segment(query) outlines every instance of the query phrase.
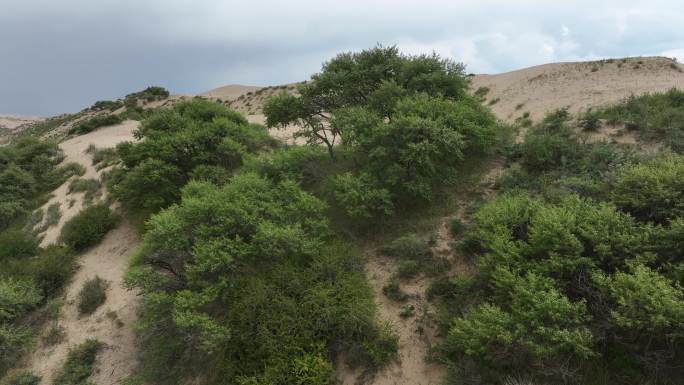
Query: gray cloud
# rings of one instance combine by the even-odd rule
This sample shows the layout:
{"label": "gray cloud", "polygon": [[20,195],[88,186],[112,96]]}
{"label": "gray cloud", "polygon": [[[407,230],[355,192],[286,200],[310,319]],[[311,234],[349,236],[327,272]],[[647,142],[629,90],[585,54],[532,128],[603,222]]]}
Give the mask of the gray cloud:
{"label": "gray cloud", "polygon": [[475,2],[452,1],[352,0],[343,1],[149,0],[143,1],[121,0],[3,0],[0,6],[0,113],[47,115],[77,110],[99,99],[116,98],[153,84],[165,86],[175,93],[195,93],[229,83],[268,85],[303,80],[320,68],[321,63],[340,51],[362,49],[378,43],[397,44],[406,52],[415,53],[434,51],[466,63],[469,72],[499,72],[547,62],[634,55],[664,54],[684,58],[684,31],[679,27],[684,19],[684,8],[679,1],[575,1],[571,2],[482,0]]}

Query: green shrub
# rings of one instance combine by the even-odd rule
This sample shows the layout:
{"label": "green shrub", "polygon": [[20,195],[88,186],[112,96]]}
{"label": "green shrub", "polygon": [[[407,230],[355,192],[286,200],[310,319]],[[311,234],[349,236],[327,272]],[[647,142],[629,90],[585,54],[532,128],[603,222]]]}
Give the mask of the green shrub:
{"label": "green shrub", "polygon": [[430,258],[432,255],[432,251],[427,241],[413,234],[403,236],[392,241],[381,249],[383,253],[390,256],[402,259],[417,260],[424,260]]}
{"label": "green shrub", "polygon": [[583,129],[589,131],[594,131],[600,128],[601,124],[600,117],[599,113],[595,112],[590,109],[582,115],[579,121],[580,124]]}
{"label": "green shrub", "polygon": [[[273,140],[262,126],[249,124],[244,117],[220,104],[199,99],[175,104],[172,108],[155,110],[141,125],[137,135],[144,140],[135,143],[127,142],[117,145],[117,151],[121,159],[121,168],[114,171],[108,185],[114,197],[134,208],[156,211],[178,201],[180,189],[190,178],[194,170],[200,166],[218,166],[232,172],[243,164],[245,155],[272,146]],[[184,147],[189,151],[177,151]]]}
{"label": "green shrub", "polygon": [[408,300],[408,295],[401,290],[399,281],[393,278],[382,288],[383,294],[393,301],[402,302]]}
{"label": "green shrub", "polygon": [[74,271],[75,265],[75,257],[73,251],[67,247],[51,245],[41,251],[37,257],[27,261],[26,268],[34,279],[45,297],[54,296],[61,290],[68,281]]}
{"label": "green shrub", "polygon": [[69,350],[66,361],[54,381],[54,385],[89,385],[88,379],[92,375],[97,355],[104,345],[96,340],[90,339],[85,342]]}
{"label": "green shrub", "polygon": [[412,260],[401,260],[397,268],[397,273],[399,277],[405,279],[414,277],[418,275],[420,271],[420,265],[418,261]]}
{"label": "green shrub", "polygon": [[123,102],[119,100],[112,101],[110,100],[104,100],[102,101],[98,101],[93,104],[93,106],[89,109],[98,111],[101,110],[105,110],[114,111],[122,107],[123,107]]}
{"label": "green shrub", "polygon": [[21,371],[23,372],[17,372],[11,373],[1,380],[0,381],[0,385],[40,385],[41,378],[37,376],[30,372]]}
{"label": "green shrub", "polygon": [[78,178],[71,181],[68,187],[68,193],[70,194],[76,192],[84,192],[84,202],[88,203],[101,194],[102,185],[100,181],[96,179],[91,178],[87,179],[82,178]]}
{"label": "green shrub", "polygon": [[449,230],[452,237],[455,237],[460,236],[464,228],[464,225],[460,219],[456,217],[453,217],[449,222]]}
{"label": "green shrub", "polygon": [[93,131],[98,128],[105,126],[109,126],[119,124],[124,120],[120,115],[108,114],[110,115],[99,115],[80,122],[72,127],[69,132],[69,134],[81,135]]}
{"label": "green shrub", "polygon": [[61,217],[61,212],[60,208],[61,204],[58,202],[56,202],[47,207],[45,222],[45,226],[50,227],[58,224]]}
{"label": "green shrub", "polygon": [[41,341],[42,341],[43,345],[48,346],[53,346],[60,343],[65,340],[66,334],[63,326],[55,324],[50,326],[42,337]]}
{"label": "green shrub", "polygon": [[347,215],[353,218],[363,218],[367,219],[391,215],[393,211],[392,197],[389,191],[383,188],[376,187],[367,174],[355,175],[351,173],[345,173],[334,177],[331,182],[331,188],[337,202],[345,211]]}
{"label": "green shrub", "polygon": [[32,349],[33,335],[28,327],[22,326],[15,326],[11,324],[0,323],[0,377],[8,370],[16,365],[18,360],[27,352]]}
{"label": "green shrub", "polygon": [[79,298],[78,307],[80,315],[86,315],[91,314],[106,301],[106,291],[109,284],[98,276],[95,277],[86,281],[79,293]]}
{"label": "green shrub", "polygon": [[34,308],[41,302],[43,298],[39,290],[33,282],[22,280],[17,280],[10,277],[4,277],[0,279],[0,322],[5,321],[12,321],[24,315],[30,310]]}
{"label": "green shrub", "polygon": [[64,224],[60,236],[60,241],[64,243],[75,250],[80,251],[97,243],[102,240],[108,231],[112,229],[116,225],[118,218],[113,214],[108,206],[104,204],[99,204],[85,208],[78,214]]}
{"label": "green shrub", "polygon": [[677,217],[684,217],[684,156],[676,155],[665,155],[658,158],[644,163],[627,166],[618,170],[613,187],[611,196],[616,205],[640,220],[647,221],[653,221],[661,223]]}
{"label": "green shrub", "polygon": [[27,258],[36,255],[38,251],[39,240],[29,232],[22,230],[13,229],[9,230],[6,230],[0,233],[0,262],[11,258]]}

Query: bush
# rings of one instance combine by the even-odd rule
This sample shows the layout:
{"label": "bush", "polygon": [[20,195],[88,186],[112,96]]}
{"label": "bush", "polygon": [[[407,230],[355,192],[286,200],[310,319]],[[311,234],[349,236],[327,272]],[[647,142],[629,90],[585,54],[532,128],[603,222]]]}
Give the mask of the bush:
{"label": "bush", "polygon": [[26,231],[12,229],[0,233],[0,262],[12,258],[27,258],[36,255],[38,251],[39,240],[35,238],[32,234]]}
{"label": "bush", "polygon": [[402,302],[408,300],[408,295],[401,290],[399,281],[393,278],[382,288],[383,294],[393,301]]}
{"label": "bush", "polygon": [[616,205],[640,220],[662,223],[677,217],[684,217],[684,156],[676,155],[665,155],[658,158],[644,163],[631,165],[621,168],[617,173],[613,187],[611,196]]}
{"label": "bush", "polygon": [[71,181],[68,188],[68,193],[70,194],[76,192],[84,192],[84,202],[91,202],[96,197],[101,194],[102,185],[100,181],[96,179],[91,178],[87,179],[79,178]]}
{"label": "bush", "polygon": [[4,374],[8,370],[16,365],[18,360],[27,352],[32,348],[33,335],[27,327],[21,326],[15,326],[11,324],[0,323],[0,376]]}
{"label": "bush", "polygon": [[33,282],[22,280],[17,280],[10,277],[4,277],[0,279],[0,322],[5,321],[12,321],[23,316],[30,310],[37,306],[41,302],[43,298],[40,292]]}
{"label": "bush", "polygon": [[398,265],[397,272],[398,276],[405,279],[414,277],[418,275],[420,271],[420,265],[417,261],[411,260],[401,260]]}
{"label": "bush", "polygon": [[90,279],[85,282],[79,294],[78,310],[81,315],[91,314],[106,301],[106,291],[108,287],[108,283],[100,278],[98,275],[94,278]]}
{"label": "bush", "polygon": [[453,217],[449,222],[449,230],[452,237],[456,237],[460,235],[464,229],[464,225],[460,219],[456,217]]}
{"label": "bush", "polygon": [[363,218],[367,219],[388,216],[393,213],[393,208],[392,197],[388,190],[374,186],[367,174],[355,175],[351,173],[345,173],[334,177],[331,182],[331,188],[337,202],[345,211],[347,215],[353,218]]}
{"label": "bush", "polygon": [[580,118],[579,122],[581,126],[584,130],[590,131],[594,131],[600,128],[601,124],[600,117],[599,113],[595,112],[590,109]]}
{"label": "bush", "polygon": [[104,204],[99,204],[85,208],[78,214],[64,224],[60,236],[60,241],[77,251],[81,251],[88,247],[96,244],[103,239],[107,232],[115,226],[118,220],[117,216],[113,214],[108,206]]}
{"label": "bush", "polygon": [[41,378],[29,372],[22,372],[9,373],[7,376],[0,381],[0,385],[40,385]]}
{"label": "bush", "polygon": [[96,340],[90,339],[85,342],[69,350],[66,361],[54,381],[54,385],[89,385],[88,378],[92,375],[96,359],[98,352],[102,349],[103,344]]}
{"label": "bush", "polygon": [[99,115],[80,122],[72,127],[69,132],[69,134],[81,135],[93,131],[98,128],[105,126],[109,126],[119,124],[124,120],[120,115],[108,114],[110,115]]}
{"label": "bush", "polygon": [[61,290],[68,281],[74,271],[75,265],[75,257],[73,251],[66,247],[54,245],[50,245],[39,253],[38,257],[27,261],[26,269],[34,278],[38,286],[45,297],[54,296]]}
{"label": "bush", "polygon": [[[113,196],[133,208],[156,211],[178,201],[180,188],[190,179],[192,173],[200,166],[219,166],[231,173],[243,164],[245,155],[273,145],[273,141],[263,127],[249,124],[244,117],[220,104],[202,100],[193,100],[177,103],[172,108],[155,110],[142,124],[137,134],[140,139],[146,139],[135,143],[127,142],[118,145],[117,150],[123,166],[113,172],[109,187]],[[189,149],[180,152],[179,148]]]}
{"label": "bush", "polygon": [[403,236],[392,241],[381,249],[383,253],[390,256],[402,259],[417,260],[422,260],[429,259],[432,255],[432,251],[427,241],[420,238],[413,234]]}

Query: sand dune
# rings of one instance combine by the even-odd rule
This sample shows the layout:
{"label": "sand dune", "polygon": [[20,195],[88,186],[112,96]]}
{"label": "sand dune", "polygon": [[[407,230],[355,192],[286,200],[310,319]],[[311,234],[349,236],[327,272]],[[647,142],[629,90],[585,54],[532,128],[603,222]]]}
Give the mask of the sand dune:
{"label": "sand dune", "polygon": [[684,67],[671,59],[660,57],[642,57],[638,58],[615,59],[589,62],[561,63],[547,64],[495,75],[476,75],[471,78],[471,87],[473,91],[483,87],[489,88],[485,102],[501,120],[512,121],[529,111],[532,120],[538,120],[548,112],[561,108],[568,107],[570,112],[578,112],[588,108],[614,103],[632,95],[638,95],[649,92],[661,92],[674,88],[684,88]]}
{"label": "sand dune", "polygon": [[234,85],[228,85],[213,89],[209,91],[199,94],[201,96],[220,99],[225,100],[232,100],[236,99],[240,96],[249,92],[255,92],[263,87],[255,86],[238,85],[232,84]]}

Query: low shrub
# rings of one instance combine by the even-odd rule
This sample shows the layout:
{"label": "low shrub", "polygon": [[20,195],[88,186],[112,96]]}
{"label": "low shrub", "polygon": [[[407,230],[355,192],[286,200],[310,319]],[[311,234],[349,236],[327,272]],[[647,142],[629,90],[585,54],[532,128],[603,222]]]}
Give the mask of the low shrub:
{"label": "low shrub", "polygon": [[71,181],[68,188],[68,193],[70,194],[76,192],[84,192],[84,201],[88,203],[92,202],[94,198],[95,198],[101,194],[102,183],[99,180],[91,178],[86,179],[82,178],[78,178]]}
{"label": "low shrub", "polygon": [[27,231],[16,229],[9,229],[0,233],[0,261],[6,260],[10,258],[27,258],[36,255],[38,250],[39,240],[29,232]]}
{"label": "low shrub", "polygon": [[69,132],[69,134],[82,135],[93,131],[98,128],[105,126],[109,126],[118,124],[122,122],[123,118],[118,115],[110,114],[108,115],[99,115],[80,122],[72,127]]}
{"label": "low shrub", "polygon": [[408,300],[408,295],[401,290],[399,281],[393,277],[386,285],[382,287],[383,294],[393,301],[402,302]]}
{"label": "low shrub", "polygon": [[81,315],[86,315],[91,314],[106,301],[106,291],[109,284],[98,276],[85,282],[79,294],[78,310]]}
{"label": "low shrub", "polygon": [[0,380],[0,385],[40,385],[41,378],[37,376],[30,372],[20,371],[21,372],[10,373],[5,377]]}
{"label": "low shrub", "polygon": [[401,260],[397,268],[397,275],[401,278],[405,279],[412,278],[416,276],[420,273],[420,265],[418,261],[412,260]]}
{"label": "low shrub", "polygon": [[98,204],[86,208],[64,224],[59,238],[63,243],[77,251],[80,251],[97,243],[102,240],[108,231],[112,229],[116,225],[118,218],[110,209],[106,204]]}
{"label": "low shrub", "polygon": [[89,385],[88,378],[92,375],[97,355],[104,345],[95,339],[90,339],[85,342],[71,349],[68,354],[66,361],[61,370],[55,379],[52,385]]}

